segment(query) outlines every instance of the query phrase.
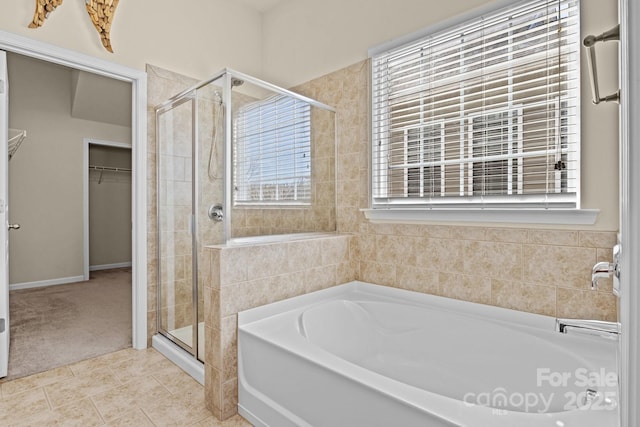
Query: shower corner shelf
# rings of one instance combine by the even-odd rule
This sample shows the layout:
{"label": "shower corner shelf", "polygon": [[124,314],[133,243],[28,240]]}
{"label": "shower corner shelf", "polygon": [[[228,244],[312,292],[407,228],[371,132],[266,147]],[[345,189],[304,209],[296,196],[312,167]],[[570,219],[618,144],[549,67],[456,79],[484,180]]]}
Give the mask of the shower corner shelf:
{"label": "shower corner shelf", "polygon": [[9,161],[13,157],[21,144],[26,137],[27,133],[26,130],[9,129],[8,146],[8,155]]}

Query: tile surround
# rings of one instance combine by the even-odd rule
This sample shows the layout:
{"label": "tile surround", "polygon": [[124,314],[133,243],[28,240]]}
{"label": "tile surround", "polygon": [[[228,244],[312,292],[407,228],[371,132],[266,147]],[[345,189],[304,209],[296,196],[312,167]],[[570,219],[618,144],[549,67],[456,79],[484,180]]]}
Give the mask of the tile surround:
{"label": "tile surround", "polygon": [[298,92],[316,99],[336,108],[338,125],[337,192],[337,231],[354,233],[354,253],[358,279],[365,281],[552,316],[583,317],[612,320],[617,316],[616,298],[611,295],[611,279],[602,280],[598,293],[590,290],[590,272],[594,262],[611,259],[611,250],[616,241],[616,231],[554,229],[472,226],[368,223],[359,210],[368,207],[369,61],[363,61],[294,88]]}
{"label": "tile surround", "polygon": [[237,312],[339,284],[355,279],[355,268],[351,261],[351,240],[353,236],[344,234],[306,240],[242,246],[220,246],[207,248],[211,262],[211,280],[205,287],[205,325],[207,349],[205,360],[205,385],[208,409],[222,420],[237,413]]}

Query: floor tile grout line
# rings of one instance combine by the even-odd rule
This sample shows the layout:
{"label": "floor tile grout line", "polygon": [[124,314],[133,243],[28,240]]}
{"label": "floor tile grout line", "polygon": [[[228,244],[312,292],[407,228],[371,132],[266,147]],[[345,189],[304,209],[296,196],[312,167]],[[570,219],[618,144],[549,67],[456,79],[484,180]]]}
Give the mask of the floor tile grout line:
{"label": "floor tile grout line", "polygon": [[97,406],[93,400],[91,395],[90,397],[87,397],[87,398],[91,404],[102,421],[102,424],[100,425],[106,425],[107,423],[107,422],[99,410]]}
{"label": "floor tile grout line", "polygon": [[104,424],[108,424],[108,421],[107,421],[105,416],[100,410],[94,399],[97,395],[95,395],[88,398],[96,409],[97,412],[100,417],[104,422]]}
{"label": "floor tile grout line", "polygon": [[44,394],[49,407],[49,411],[51,411],[53,410],[53,406],[50,399],[48,394],[44,386],[41,387]]}
{"label": "floor tile grout line", "polygon": [[[118,384],[102,389],[98,391],[92,391],[87,393],[83,392],[81,393],[81,397],[79,400],[87,399],[102,393],[110,391],[114,389],[123,385],[117,377],[118,376],[113,375],[110,369],[108,371],[118,383]],[[53,383],[43,387],[43,388],[47,394],[46,386],[49,386],[71,380],[79,377],[70,377],[57,382],[58,383]],[[49,401],[52,409],[58,409],[74,402],[66,402],[63,404],[54,408],[50,400]],[[95,385],[96,381],[92,378],[89,378]],[[100,368],[106,371],[106,368]],[[102,381],[101,384],[105,384]]]}
{"label": "floor tile grout line", "polygon": [[209,415],[206,416],[190,425],[190,427],[192,427],[196,426],[200,423],[206,420],[210,417],[212,416],[216,417],[209,411]]}
{"label": "floor tile grout line", "polygon": [[152,420],[143,408],[139,406],[137,406],[137,409],[139,409],[150,423],[154,426],[157,426]]}
{"label": "floor tile grout line", "polygon": [[169,394],[170,396],[174,396],[175,394],[159,379],[153,374],[152,373],[149,377],[153,379],[159,383]]}
{"label": "floor tile grout line", "polygon": [[[112,364],[113,366],[114,361],[105,361],[104,365],[102,366],[91,367],[85,370],[81,370],[77,372],[74,371],[73,366],[88,362],[97,359],[106,358],[106,356],[110,356],[124,350],[119,350],[112,353],[108,353],[103,355],[77,362],[69,366],[69,368],[75,376],[83,375],[94,371],[98,369],[103,369],[107,368],[113,371]],[[130,360],[134,357],[130,357],[124,359],[118,360],[117,363],[119,363]]]}
{"label": "floor tile grout line", "polygon": [[110,366],[108,366],[109,371],[116,379],[120,384],[121,386],[125,384],[125,383],[117,374],[115,369],[114,369]]}

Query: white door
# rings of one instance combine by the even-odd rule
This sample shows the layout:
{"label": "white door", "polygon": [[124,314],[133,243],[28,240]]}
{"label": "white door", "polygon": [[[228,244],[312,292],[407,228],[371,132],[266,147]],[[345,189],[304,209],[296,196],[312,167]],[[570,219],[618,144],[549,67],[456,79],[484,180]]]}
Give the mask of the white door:
{"label": "white door", "polygon": [[8,229],[9,225],[8,206],[8,90],[6,51],[0,50],[0,377],[7,377],[9,348],[9,300],[8,265]]}

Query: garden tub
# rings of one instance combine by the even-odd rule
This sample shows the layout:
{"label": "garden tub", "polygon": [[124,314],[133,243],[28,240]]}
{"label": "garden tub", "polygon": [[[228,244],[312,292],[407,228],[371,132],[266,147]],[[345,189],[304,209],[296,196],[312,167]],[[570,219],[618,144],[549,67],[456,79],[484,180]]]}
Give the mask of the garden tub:
{"label": "garden tub", "polygon": [[613,427],[618,426],[616,354],[617,341],[597,337],[555,332],[555,318],[358,282],[352,282],[238,313],[239,413],[257,426],[283,427],[288,426],[403,426],[572,427]]}

